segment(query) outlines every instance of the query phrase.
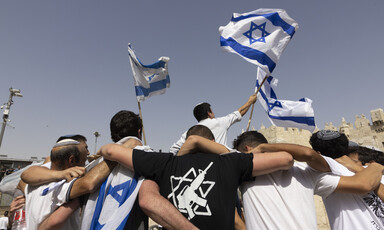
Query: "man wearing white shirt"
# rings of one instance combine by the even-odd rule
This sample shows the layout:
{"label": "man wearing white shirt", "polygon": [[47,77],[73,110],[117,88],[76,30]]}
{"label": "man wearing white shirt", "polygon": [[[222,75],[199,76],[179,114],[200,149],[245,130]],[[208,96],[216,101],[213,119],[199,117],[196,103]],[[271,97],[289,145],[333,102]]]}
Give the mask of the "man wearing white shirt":
{"label": "man wearing white shirt", "polygon": [[[384,229],[384,226],[380,216],[375,216],[375,207],[370,206],[369,202],[363,198],[370,196],[376,196],[375,193],[370,192],[361,195],[333,193],[325,198],[323,197],[324,204],[326,208],[330,223],[332,229],[354,229],[359,230],[372,229]],[[345,157],[348,152],[348,138],[342,133],[336,131],[326,130],[322,130],[311,135],[310,143],[314,149],[322,154],[327,162],[332,172],[337,175],[346,176],[355,175],[345,167],[336,161],[339,158]],[[380,191],[381,184],[375,191]],[[383,207],[376,207],[381,209]]]}
{"label": "man wearing white shirt", "polygon": [[[237,110],[223,117],[216,118],[211,108],[210,104],[206,103],[206,102],[196,105],[193,111],[194,116],[198,122],[198,125],[203,125],[209,128],[212,132],[214,134],[215,140],[218,143],[227,146],[227,133],[229,128],[236,122],[241,121],[242,117],[246,114],[252,104],[256,103],[256,94],[252,94],[249,98],[248,101]],[[178,141],[171,146],[170,153],[177,154],[179,150],[185,141],[186,139],[186,131]]]}

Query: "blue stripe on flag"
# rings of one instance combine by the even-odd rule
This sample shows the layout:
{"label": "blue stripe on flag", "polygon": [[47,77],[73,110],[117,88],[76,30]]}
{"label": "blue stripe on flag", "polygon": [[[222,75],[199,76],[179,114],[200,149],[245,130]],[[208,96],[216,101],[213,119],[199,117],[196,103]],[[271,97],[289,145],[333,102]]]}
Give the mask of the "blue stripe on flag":
{"label": "blue stripe on flag", "polygon": [[292,121],[297,123],[306,124],[310,126],[315,126],[315,124],[314,117],[285,117],[287,116],[281,117],[269,115],[270,118],[278,120],[287,120]]}
{"label": "blue stripe on flag", "polygon": [[147,96],[151,93],[155,91],[157,91],[166,88],[170,81],[169,74],[168,76],[167,74],[166,79],[159,81],[150,83],[150,88],[145,88],[141,86],[135,86],[136,96]]}
{"label": "blue stripe on flag", "polygon": [[230,37],[226,39],[221,36],[220,39],[220,45],[223,46],[228,46],[230,47],[238,53],[243,56],[249,59],[255,60],[264,65],[268,66],[269,71],[272,72],[276,65],[276,63],[264,53],[258,50],[250,48],[250,47],[242,45]]}
{"label": "blue stripe on flag", "polygon": [[281,27],[286,33],[290,35],[291,39],[295,33],[295,28],[283,20],[277,12],[273,12],[275,13],[263,14],[252,14],[236,17],[237,18],[232,17],[231,21],[236,22],[253,17],[257,17],[261,16],[264,17],[270,21],[273,25]]}
{"label": "blue stripe on flag", "polygon": [[96,206],[95,208],[94,215],[93,215],[90,229],[100,229],[98,228],[97,228],[99,224],[98,223],[98,219],[99,219],[102,208],[105,195],[105,189],[108,178],[103,182],[103,183],[100,188]]}

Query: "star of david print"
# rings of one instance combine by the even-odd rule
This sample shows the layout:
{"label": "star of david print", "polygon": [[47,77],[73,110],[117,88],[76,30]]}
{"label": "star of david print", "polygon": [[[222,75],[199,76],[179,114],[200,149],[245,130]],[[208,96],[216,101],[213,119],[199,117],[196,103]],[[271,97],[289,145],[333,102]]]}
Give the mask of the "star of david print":
{"label": "star of david print", "polygon": [[[251,22],[250,27],[250,29],[244,33],[242,34],[245,36],[248,38],[249,38],[250,45],[251,45],[256,42],[261,42],[265,43],[265,37],[271,34],[265,30],[266,24],[266,22],[262,23],[263,24],[258,25],[253,22]],[[253,32],[257,30],[260,30],[261,32],[261,37],[254,38],[253,36]]]}
{"label": "star of david print", "polygon": [[205,180],[205,176],[209,168],[212,166],[213,162],[211,162],[206,169],[202,170],[200,169],[196,170],[192,167],[184,176],[176,177],[178,176],[170,176],[171,188],[171,193],[166,197],[172,200],[173,204],[178,208],[181,213],[186,213],[189,220],[193,218],[197,215],[206,216],[212,216],[208,201],[206,198],[209,193],[215,185],[214,181]]}

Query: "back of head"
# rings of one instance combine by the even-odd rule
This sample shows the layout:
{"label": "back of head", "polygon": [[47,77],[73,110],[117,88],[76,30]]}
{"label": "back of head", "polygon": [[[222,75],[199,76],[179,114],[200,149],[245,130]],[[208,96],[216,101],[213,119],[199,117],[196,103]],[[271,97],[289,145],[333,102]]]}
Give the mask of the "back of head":
{"label": "back of head", "polygon": [[208,112],[211,112],[210,104],[205,102],[199,104],[194,107],[193,112],[194,116],[198,122],[207,118],[208,118]]}
{"label": "back of head", "polygon": [[344,155],[348,154],[348,143],[349,143],[348,139],[345,135],[345,134],[330,130],[322,130],[312,134],[312,135],[310,139],[310,143],[312,147],[314,150],[319,152],[323,155],[327,156],[334,159],[338,158]]}
{"label": "back of head", "polygon": [[78,141],[73,140],[69,139],[64,139],[55,144],[51,151],[51,155],[50,156],[52,164],[54,164],[57,168],[62,170],[67,168],[67,163],[70,157],[73,156],[74,163],[79,163],[81,158],[81,153],[79,147],[80,142]]}
{"label": "back of head", "polygon": [[367,146],[359,146],[359,147],[354,149],[350,149],[348,152],[351,154],[356,153],[358,154],[358,158],[360,162],[364,165],[368,163],[374,162],[373,161],[378,163],[384,165],[384,153],[374,148]]}
{"label": "back of head", "polygon": [[114,142],[117,142],[123,138],[129,136],[133,136],[138,138],[141,139],[142,123],[142,121],[140,117],[136,114],[130,111],[124,110],[122,110],[115,114],[111,120],[110,125],[110,127],[111,137]]}
{"label": "back of head", "polygon": [[187,132],[186,137],[187,138],[192,135],[195,135],[200,136],[206,138],[210,140],[215,140],[214,136],[211,130],[207,127],[203,125],[194,125],[196,126],[192,126]]}
{"label": "back of head", "polygon": [[247,131],[238,136],[233,142],[233,148],[241,152],[247,152],[246,146],[248,146],[253,148],[263,143],[268,143],[267,139],[260,133],[256,131]]}

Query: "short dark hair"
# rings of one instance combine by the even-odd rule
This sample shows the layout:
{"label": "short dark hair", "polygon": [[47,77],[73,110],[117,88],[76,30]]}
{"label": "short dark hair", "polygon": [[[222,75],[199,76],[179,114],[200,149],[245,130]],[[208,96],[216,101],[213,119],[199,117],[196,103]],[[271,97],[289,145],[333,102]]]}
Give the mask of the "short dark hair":
{"label": "short dark hair", "polygon": [[114,142],[117,142],[123,138],[129,136],[139,137],[138,135],[138,131],[142,132],[142,121],[140,117],[136,114],[130,111],[124,110],[122,110],[115,114],[112,118],[110,123],[110,127],[111,137]]}
{"label": "short dark hair", "polygon": [[358,158],[360,162],[364,165],[373,161],[378,163],[384,165],[384,153],[380,151],[377,151],[373,149],[367,147],[361,146],[357,146],[355,147],[349,148],[348,153],[350,154],[354,154],[354,153],[358,154]]}
{"label": "short dark hair", "polygon": [[77,144],[71,144],[69,145],[54,147],[51,151],[51,156],[50,154],[51,160],[52,162],[57,165],[58,168],[63,169],[64,169],[65,163],[70,157],[71,156],[73,155],[74,157],[75,162],[79,162],[81,153],[79,148]]}
{"label": "short dark hair", "polygon": [[325,130],[321,130],[311,135],[310,142],[311,145],[314,150],[319,152],[323,155],[327,156],[334,159],[338,158],[344,155],[348,154],[348,143],[349,143],[348,139],[345,134],[335,131]]}
{"label": "short dark hair", "polygon": [[264,135],[256,131],[247,131],[238,136],[233,142],[233,148],[241,152],[246,152],[246,146],[249,146],[254,148],[263,143],[268,143],[267,139],[264,136]]}
{"label": "short dark hair", "polygon": [[85,136],[78,134],[70,134],[68,135],[64,135],[58,138],[58,141],[57,139],[56,143],[62,140],[66,139],[70,139],[81,142],[81,141],[86,142],[87,140]]}
{"label": "short dark hair", "polygon": [[194,116],[198,122],[207,118],[208,118],[208,112],[211,112],[211,107],[209,103],[204,102],[199,104],[194,107],[193,112]]}
{"label": "short dark hair", "polygon": [[211,130],[207,127],[203,125],[194,125],[187,131],[186,138],[187,138],[191,135],[197,135],[206,138],[210,140],[214,140],[215,139],[213,134]]}

